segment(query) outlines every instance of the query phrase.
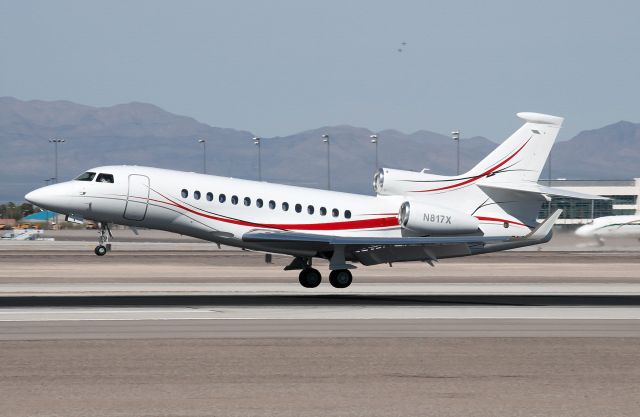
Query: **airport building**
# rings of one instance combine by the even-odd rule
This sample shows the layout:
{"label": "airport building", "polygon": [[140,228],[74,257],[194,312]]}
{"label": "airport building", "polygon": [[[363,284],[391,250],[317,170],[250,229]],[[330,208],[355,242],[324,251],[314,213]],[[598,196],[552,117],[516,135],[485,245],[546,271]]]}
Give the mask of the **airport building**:
{"label": "airport building", "polygon": [[549,216],[549,207],[552,212],[558,208],[563,210],[562,216],[556,224],[563,225],[578,225],[590,223],[593,218],[615,215],[632,215],[640,212],[640,177],[630,180],[565,180],[561,179],[553,180],[541,180],[539,184],[563,189],[607,197],[611,200],[583,200],[571,198],[557,197],[553,198],[550,205],[544,205],[540,212],[539,218],[543,219]]}

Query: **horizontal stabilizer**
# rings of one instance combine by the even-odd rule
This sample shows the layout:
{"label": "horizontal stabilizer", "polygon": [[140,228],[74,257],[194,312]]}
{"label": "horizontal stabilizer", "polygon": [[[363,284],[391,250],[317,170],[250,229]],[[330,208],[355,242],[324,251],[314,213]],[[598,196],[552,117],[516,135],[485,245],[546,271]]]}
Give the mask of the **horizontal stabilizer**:
{"label": "horizontal stabilizer", "polygon": [[530,112],[520,112],[516,114],[520,118],[530,123],[541,124],[553,125],[557,126],[561,126],[565,118],[545,114]]}
{"label": "horizontal stabilizer", "polygon": [[549,195],[591,200],[608,200],[608,198],[596,195],[588,194],[552,187],[544,186],[534,182],[518,182],[516,183],[492,183],[486,184],[482,183],[478,184],[479,187],[489,189],[506,190]]}

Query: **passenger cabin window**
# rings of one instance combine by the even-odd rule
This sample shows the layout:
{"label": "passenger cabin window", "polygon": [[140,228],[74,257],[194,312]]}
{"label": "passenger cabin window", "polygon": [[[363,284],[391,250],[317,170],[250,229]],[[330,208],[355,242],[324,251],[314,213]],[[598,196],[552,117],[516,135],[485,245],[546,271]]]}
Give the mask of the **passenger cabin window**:
{"label": "passenger cabin window", "polygon": [[233,205],[237,205],[239,200],[238,201],[238,197],[235,195],[233,195],[231,199],[231,201]]}
{"label": "passenger cabin window", "polygon": [[244,201],[244,205],[246,206],[250,206],[251,204],[251,199],[249,197],[245,197],[243,201]]}
{"label": "passenger cabin window", "polygon": [[298,214],[299,213],[302,211],[302,207],[299,203],[295,205],[295,210]]}
{"label": "passenger cabin window", "polygon": [[201,197],[201,193],[198,191],[194,191],[194,194],[193,195],[196,200],[199,200]]}
{"label": "passenger cabin window", "polygon": [[351,218],[351,214],[350,210],[346,210],[344,213],[345,218],[349,219]]}
{"label": "passenger cabin window", "polygon": [[273,210],[274,208],[275,210],[276,205],[275,201],[271,200],[269,202],[269,208]]}
{"label": "passenger cabin window", "polygon": [[213,194],[210,192],[209,191],[206,195],[207,202],[208,201],[212,201],[213,199]]}
{"label": "passenger cabin window", "polygon": [[308,205],[307,210],[308,214],[312,215],[314,212],[314,206],[310,205]]}
{"label": "passenger cabin window", "polygon": [[282,210],[284,211],[288,211],[289,209],[289,204],[287,202],[283,202],[282,205]]}
{"label": "passenger cabin window", "polygon": [[182,189],[181,194],[182,198],[187,198],[188,196],[188,191],[186,189]]}
{"label": "passenger cabin window", "polygon": [[114,176],[111,174],[104,173],[100,173],[97,178],[96,181],[96,182],[105,183],[114,183]]}
{"label": "passenger cabin window", "polygon": [[320,214],[321,216],[325,216],[327,213],[327,209],[325,207],[321,207],[320,210]]}
{"label": "passenger cabin window", "polygon": [[75,178],[75,180],[80,181],[92,181],[96,174],[95,172],[84,172],[84,173]]}
{"label": "passenger cabin window", "polygon": [[256,200],[256,205],[258,208],[262,208],[263,206],[263,200],[259,198],[259,199]]}
{"label": "passenger cabin window", "polygon": [[220,203],[224,203],[226,201],[226,197],[225,194],[220,194],[219,197],[219,201]]}
{"label": "passenger cabin window", "polygon": [[332,216],[334,217],[338,217],[339,215],[339,210],[334,208],[333,210],[332,208]]}

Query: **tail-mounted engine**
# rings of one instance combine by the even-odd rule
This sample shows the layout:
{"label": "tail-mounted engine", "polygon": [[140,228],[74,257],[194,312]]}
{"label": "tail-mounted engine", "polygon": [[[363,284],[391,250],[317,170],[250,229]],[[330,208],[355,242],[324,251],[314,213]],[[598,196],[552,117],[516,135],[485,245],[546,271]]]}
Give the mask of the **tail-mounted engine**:
{"label": "tail-mounted engine", "polygon": [[475,217],[450,209],[441,207],[434,205],[406,201],[400,206],[399,217],[399,221],[402,228],[421,235],[440,235],[469,234],[478,231],[478,221]]}
{"label": "tail-mounted engine", "polygon": [[373,180],[373,189],[379,195],[403,195],[425,187],[436,182],[449,179],[451,177],[444,177],[423,172],[409,171],[385,168],[381,168],[376,171]]}

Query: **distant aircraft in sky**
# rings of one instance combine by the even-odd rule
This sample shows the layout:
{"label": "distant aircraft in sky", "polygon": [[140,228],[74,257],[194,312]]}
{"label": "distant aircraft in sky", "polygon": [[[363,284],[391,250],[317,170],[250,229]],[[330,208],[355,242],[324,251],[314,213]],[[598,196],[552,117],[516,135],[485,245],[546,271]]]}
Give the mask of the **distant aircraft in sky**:
{"label": "distant aircraft in sky", "polygon": [[[73,180],[37,189],[24,197],[38,206],[67,215],[69,220],[91,219],[100,223],[99,245],[94,249],[97,255],[105,255],[110,248],[109,223],[165,230],[223,244],[252,250],[291,255],[293,259],[284,270],[300,270],[299,281],[305,288],[317,287],[321,281],[321,273],[312,267],[312,259],[329,259],[330,283],[338,289],[351,285],[354,263],[370,265],[408,261],[423,261],[432,265],[439,259],[480,254],[544,243],[551,239],[553,225],[560,214],[560,209],[540,224],[536,221],[540,207],[552,195],[591,199],[602,197],[542,186],[537,181],[562,123],[563,118],[536,113],[518,113],[525,123],[511,136],[467,173],[454,176],[441,176],[428,173],[381,168],[374,175],[375,196],[361,195],[138,166],[106,166],[90,169]],[[312,159],[316,155],[302,155]]]}
{"label": "distant aircraft in sky", "polygon": [[582,237],[594,237],[602,246],[604,243],[604,238],[614,238],[625,237],[640,238],[640,215],[618,215],[614,216],[607,216],[594,219],[592,223],[582,226],[576,230],[575,234]]}

